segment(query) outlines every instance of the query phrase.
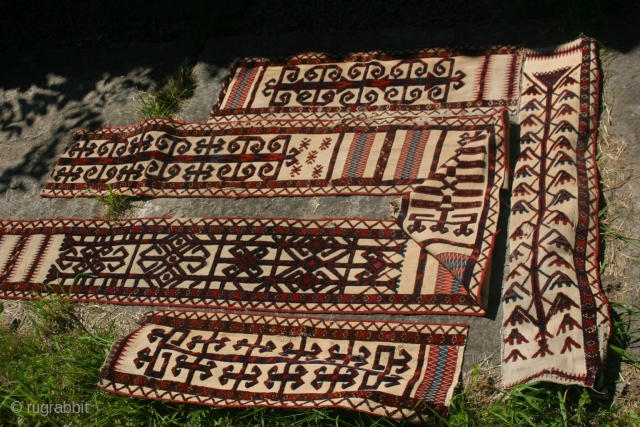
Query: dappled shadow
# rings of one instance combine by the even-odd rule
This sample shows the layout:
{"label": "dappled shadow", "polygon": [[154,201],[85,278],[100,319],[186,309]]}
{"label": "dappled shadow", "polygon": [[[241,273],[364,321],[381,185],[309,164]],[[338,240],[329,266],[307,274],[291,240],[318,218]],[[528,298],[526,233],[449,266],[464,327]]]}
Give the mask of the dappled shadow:
{"label": "dappled shadow", "polygon": [[130,45],[122,47],[80,51],[37,52],[4,56],[6,66],[0,68],[0,145],[3,155],[0,161],[0,197],[8,191],[25,191],[26,182],[42,184],[48,177],[59,155],[73,141],[72,131],[82,127],[93,128],[105,125],[122,125],[137,122],[136,90],[146,90],[174,71],[190,52],[191,46],[187,43],[172,43],[164,45]]}

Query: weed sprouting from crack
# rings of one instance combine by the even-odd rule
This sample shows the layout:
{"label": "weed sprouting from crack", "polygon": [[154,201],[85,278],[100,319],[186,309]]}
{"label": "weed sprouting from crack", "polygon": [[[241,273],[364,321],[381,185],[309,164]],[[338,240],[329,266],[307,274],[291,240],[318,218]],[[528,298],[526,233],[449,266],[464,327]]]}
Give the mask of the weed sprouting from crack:
{"label": "weed sprouting from crack", "polygon": [[132,197],[115,192],[109,183],[108,188],[108,193],[105,197],[97,196],[94,197],[95,200],[103,204],[105,208],[103,213],[103,217],[117,224],[119,220],[125,217],[132,207],[133,198]]}
{"label": "weed sprouting from crack", "polygon": [[188,59],[185,59],[176,72],[164,81],[162,85],[149,92],[137,90],[138,100],[137,112],[141,120],[152,118],[175,118],[186,102],[193,95],[196,85],[195,77],[193,66]]}
{"label": "weed sprouting from crack", "polygon": [[[133,204],[138,198],[119,193],[113,190],[111,184],[107,184],[108,192],[105,196],[92,196],[93,199],[101,203],[104,208],[102,213],[102,217],[115,223],[118,224],[119,220],[125,218],[134,207]],[[74,198],[81,194],[91,193],[91,190],[85,190],[73,197]]]}

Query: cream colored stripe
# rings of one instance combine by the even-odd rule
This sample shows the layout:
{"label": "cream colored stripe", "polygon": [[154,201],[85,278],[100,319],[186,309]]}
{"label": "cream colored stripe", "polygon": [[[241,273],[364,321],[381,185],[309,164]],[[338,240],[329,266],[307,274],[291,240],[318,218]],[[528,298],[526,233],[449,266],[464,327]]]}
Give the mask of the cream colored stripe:
{"label": "cream colored stripe", "polygon": [[402,271],[399,282],[399,286],[397,290],[397,294],[412,294],[415,285],[420,254],[422,250],[420,246],[413,240],[408,240],[407,243],[404,260],[402,267]]}
{"label": "cream colored stripe", "polygon": [[[425,146],[421,164],[419,170],[417,177],[420,178],[425,178],[429,177],[431,171],[431,167],[434,158],[436,145],[438,140],[441,136],[442,132],[441,130],[432,130],[429,135],[429,137]],[[447,146],[446,141],[443,144],[443,146]]]}
{"label": "cream colored stripe", "polygon": [[4,269],[15,247],[21,236],[17,235],[4,235],[0,237],[0,277],[4,273]]}
{"label": "cream colored stripe", "polygon": [[48,247],[46,248],[41,260],[40,264],[35,271],[31,281],[34,283],[44,283],[50,267],[54,265],[60,254],[59,250],[64,242],[65,236],[64,234],[57,234],[51,236]]}
{"label": "cream colored stripe", "polygon": [[509,75],[509,67],[511,63],[512,56],[508,55],[493,55],[485,78],[485,85],[483,98],[489,100],[500,100],[507,99],[509,79],[504,77]]}
{"label": "cream colored stripe", "polygon": [[41,249],[40,247],[45,237],[44,235],[34,235],[29,237],[22,250],[18,260],[8,280],[10,282],[18,282],[24,280],[31,266],[35,260],[38,253]]}

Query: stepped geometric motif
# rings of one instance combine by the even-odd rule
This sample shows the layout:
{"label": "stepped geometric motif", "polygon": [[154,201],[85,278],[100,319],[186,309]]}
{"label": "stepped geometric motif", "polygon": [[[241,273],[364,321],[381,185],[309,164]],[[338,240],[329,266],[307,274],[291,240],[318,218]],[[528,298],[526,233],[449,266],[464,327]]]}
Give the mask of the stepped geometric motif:
{"label": "stepped geometric motif", "polygon": [[510,269],[503,296],[504,315],[503,326],[503,385],[507,387],[529,381],[542,380],[593,387],[602,371],[610,325],[607,301],[599,286],[598,269],[598,184],[595,160],[595,137],[597,128],[598,72],[595,43],[590,40],[582,39],[553,50],[526,51],[523,68],[523,83],[520,116],[521,128],[521,151],[516,165],[509,232],[510,244]]}
{"label": "stepped geometric motif", "polygon": [[161,311],[147,314],[138,330],[114,344],[100,375],[99,388],[122,395],[177,402],[226,407],[266,406],[288,408],[340,407],[410,422],[421,422],[431,417],[434,410],[444,416],[460,372],[468,328],[466,324],[439,324],[332,320],[311,318],[244,315],[229,313]]}

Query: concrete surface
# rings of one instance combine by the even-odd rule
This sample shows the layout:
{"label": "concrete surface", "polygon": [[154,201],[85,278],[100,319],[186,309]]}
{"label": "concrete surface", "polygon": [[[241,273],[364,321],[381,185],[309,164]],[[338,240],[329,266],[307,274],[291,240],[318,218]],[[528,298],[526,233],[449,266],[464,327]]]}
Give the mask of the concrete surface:
{"label": "concrete surface", "polygon": [[137,104],[136,89],[144,91],[173,72],[191,51],[190,43],[130,45],[89,50],[41,51],[4,55],[0,69],[0,209],[0,218],[31,219],[46,217],[90,217],[99,215],[97,203],[79,200],[46,200],[39,197],[42,186],[47,180],[58,157],[72,141],[73,130],[81,127],[114,126],[137,122],[136,110]]}
{"label": "concrete surface", "polygon": [[[619,166],[630,179],[618,188],[603,193],[606,199],[620,198],[626,202],[616,213],[622,226],[623,234],[640,242],[640,45],[627,53],[614,56],[606,73],[605,98],[611,110],[611,123],[605,114],[602,118],[611,135],[628,143],[628,147]],[[623,302],[635,306],[635,311],[640,311],[640,247],[628,244],[623,251],[613,256],[622,257],[626,267],[623,276],[624,285],[618,295],[609,296],[611,301]],[[630,342],[629,349],[636,357],[640,357],[640,342]],[[636,318],[635,329],[639,325]],[[626,316],[621,317],[626,321]]]}
{"label": "concrete surface", "polygon": [[[165,43],[161,44],[127,45],[82,50],[38,51],[2,56],[5,66],[0,69],[0,219],[33,219],[47,217],[97,217],[100,213],[98,203],[87,199],[43,199],[38,196],[61,152],[72,143],[71,132],[78,127],[126,125],[136,122],[136,87],[144,91],[173,71],[191,51],[188,43]],[[500,27],[471,27],[428,32],[424,27],[365,31],[303,32],[267,35],[244,35],[210,40],[200,56],[196,67],[198,86],[194,96],[182,114],[187,121],[205,121],[234,58],[239,56],[289,54],[304,51],[345,51],[495,43],[526,43],[529,47],[554,44],[538,20],[522,24]],[[304,218],[340,217],[388,218],[388,203],[393,197],[357,197],[217,199],[148,199],[137,213],[139,217],[164,215],[185,216],[299,217]],[[635,25],[637,17],[618,18],[609,44],[625,51],[613,65],[610,89],[616,98],[613,129],[629,139],[629,159],[640,160],[640,125],[631,119],[639,113],[640,48],[634,47],[640,41]],[[470,331],[464,370],[488,357],[495,364],[500,363],[500,294],[505,272],[507,215],[503,214],[499,225],[500,233],[493,261],[489,315],[484,318],[453,316],[359,316],[365,319],[384,319],[470,323]],[[517,155],[517,132],[512,132],[512,153]],[[640,267],[637,262],[628,272],[637,278]],[[638,194],[637,186],[630,185],[628,190]]]}

